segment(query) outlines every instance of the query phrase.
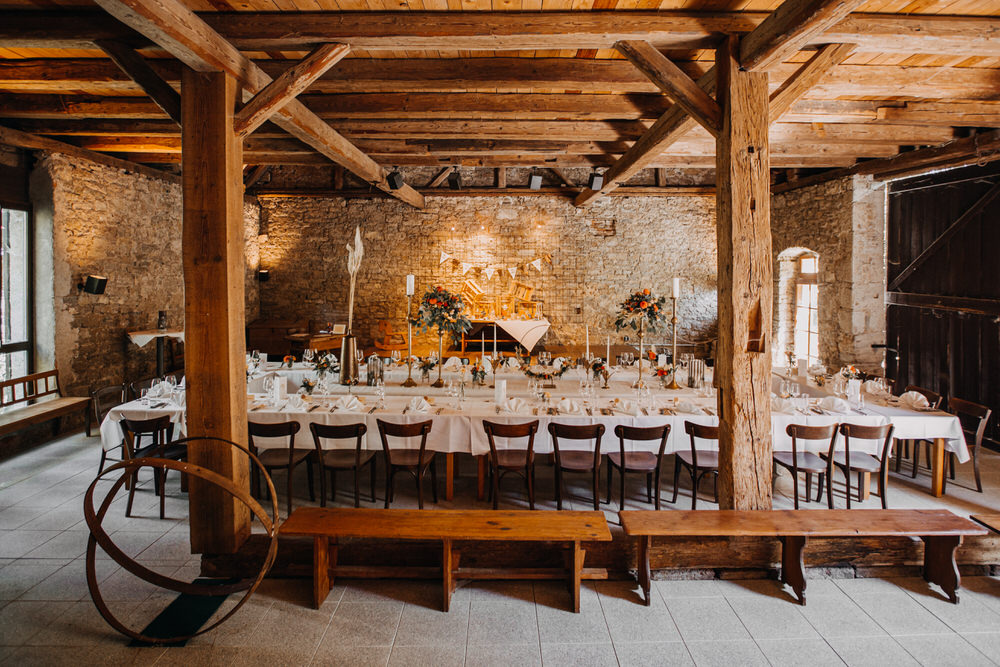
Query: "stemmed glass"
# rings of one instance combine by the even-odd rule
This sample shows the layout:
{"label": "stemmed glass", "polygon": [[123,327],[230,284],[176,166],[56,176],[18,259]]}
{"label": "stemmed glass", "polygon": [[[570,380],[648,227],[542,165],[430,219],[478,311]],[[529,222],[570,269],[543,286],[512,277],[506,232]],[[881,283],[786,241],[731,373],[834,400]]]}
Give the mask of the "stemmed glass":
{"label": "stemmed glass", "polygon": [[315,356],[315,352],[312,348],[308,348],[303,350],[303,361],[308,364],[312,362]]}
{"label": "stemmed glass", "polygon": [[445,381],[445,391],[446,395],[455,399],[455,406],[457,407],[458,388],[454,380],[450,379]]}
{"label": "stemmed glass", "polygon": [[391,350],[390,357],[393,365],[399,365],[401,358],[401,352],[398,350]]}
{"label": "stemmed glass", "polygon": [[378,378],[376,385],[377,409],[385,409],[385,384],[383,378]]}

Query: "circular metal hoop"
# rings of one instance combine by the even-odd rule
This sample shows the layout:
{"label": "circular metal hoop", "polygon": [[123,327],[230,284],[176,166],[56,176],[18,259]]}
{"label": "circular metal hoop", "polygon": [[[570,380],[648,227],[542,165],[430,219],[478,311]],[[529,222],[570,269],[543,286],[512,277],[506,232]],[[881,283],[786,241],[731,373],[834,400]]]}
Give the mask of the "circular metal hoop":
{"label": "circular metal hoop", "polygon": [[[97,609],[106,622],[119,632],[135,640],[152,644],[178,643],[210,631],[227,620],[246,603],[259,586],[275,561],[277,549],[277,529],[278,508],[276,492],[269,474],[258,458],[247,447],[226,439],[208,436],[194,436],[175,441],[161,447],[198,442],[216,442],[238,448],[259,468],[267,485],[271,500],[272,512],[269,516],[262,505],[245,490],[238,487],[232,481],[207,468],[182,461],[149,456],[121,461],[102,471],[89,486],[84,499],[84,517],[90,532],[86,555],[86,569],[88,588]],[[112,541],[102,525],[113,500],[128,478],[143,467],[178,471],[213,484],[244,504],[263,525],[270,541],[266,557],[256,577],[242,579],[234,583],[218,585],[192,583],[171,578],[149,569],[128,556]],[[149,637],[129,628],[113,615],[101,595],[96,575],[96,549],[98,545],[121,567],[143,581],[180,593],[199,596],[219,596],[245,591],[241,600],[230,610],[215,622],[192,634],[168,638]],[[122,474],[113,484],[96,513],[94,506],[94,495],[97,484],[111,473],[120,470]]]}

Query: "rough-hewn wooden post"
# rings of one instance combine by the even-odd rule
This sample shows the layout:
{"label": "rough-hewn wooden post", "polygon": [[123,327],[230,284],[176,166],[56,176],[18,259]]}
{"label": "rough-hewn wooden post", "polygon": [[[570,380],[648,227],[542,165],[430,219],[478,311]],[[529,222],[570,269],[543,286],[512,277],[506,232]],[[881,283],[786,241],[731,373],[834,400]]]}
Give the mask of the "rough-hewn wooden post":
{"label": "rough-hewn wooden post", "polygon": [[[242,152],[241,142],[233,132],[233,114],[239,89],[235,79],[223,73],[202,73],[185,68],[182,78],[183,250],[185,297],[187,428],[188,435],[211,435],[246,444],[247,429],[245,358],[245,335]],[[217,488],[193,478],[190,487],[190,535],[194,553],[230,553],[236,551],[251,533],[248,509]],[[189,461],[216,471],[240,486],[248,486],[248,463],[241,451],[224,445],[203,444],[190,447]]]}
{"label": "rough-hewn wooden post", "polygon": [[720,506],[725,509],[771,509],[772,455],[770,406],[771,370],[772,266],[769,211],[768,74],[740,71],[738,62],[739,40],[730,36],[717,50],[716,67],[718,75],[717,95],[723,118],[716,151],[717,177],[718,291],[719,344],[715,367],[720,421],[720,465],[719,486]]}

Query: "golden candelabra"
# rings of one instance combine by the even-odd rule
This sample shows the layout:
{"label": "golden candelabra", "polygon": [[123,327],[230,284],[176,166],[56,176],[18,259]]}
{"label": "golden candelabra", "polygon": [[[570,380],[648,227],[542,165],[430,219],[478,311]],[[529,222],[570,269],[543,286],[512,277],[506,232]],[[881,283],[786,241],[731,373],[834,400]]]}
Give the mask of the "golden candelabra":
{"label": "golden candelabra", "polygon": [[408,374],[407,379],[403,382],[401,386],[406,387],[413,387],[418,384],[412,378],[412,323],[410,317],[412,296],[407,294],[407,310],[406,315],[408,331],[407,336],[408,345],[407,352],[407,358]]}
{"label": "golden candelabra", "polygon": [[671,322],[673,335],[672,346],[672,361],[673,371],[671,375],[671,382],[667,385],[666,389],[681,389],[680,385],[676,382],[676,373],[678,368],[677,351],[677,326],[678,322],[677,313],[677,296],[671,297],[672,303],[672,313]]}

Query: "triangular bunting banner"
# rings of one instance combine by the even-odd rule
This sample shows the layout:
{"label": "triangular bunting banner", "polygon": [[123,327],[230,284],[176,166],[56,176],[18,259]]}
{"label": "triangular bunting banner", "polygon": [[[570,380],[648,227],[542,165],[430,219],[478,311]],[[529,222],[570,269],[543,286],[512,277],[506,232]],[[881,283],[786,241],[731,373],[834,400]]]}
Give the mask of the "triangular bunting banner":
{"label": "triangular bunting banner", "polygon": [[516,278],[517,271],[517,267],[508,267],[507,270],[510,275],[512,279]]}
{"label": "triangular bunting banner", "polygon": [[462,274],[464,275],[468,273],[469,271],[473,266],[471,263],[463,262],[461,262]]}
{"label": "triangular bunting banner", "polygon": [[529,262],[529,265],[533,267],[537,271],[541,271],[541,259],[534,259],[533,261]]}
{"label": "triangular bunting banner", "polygon": [[496,274],[496,269],[493,267],[488,267],[483,270],[486,277],[487,281],[492,280],[494,275]]}
{"label": "triangular bunting banner", "polygon": [[443,264],[444,263],[451,258],[451,255],[441,250],[439,264]]}

